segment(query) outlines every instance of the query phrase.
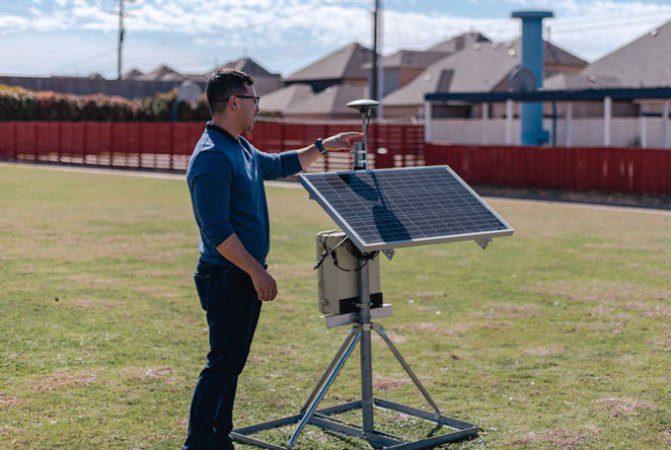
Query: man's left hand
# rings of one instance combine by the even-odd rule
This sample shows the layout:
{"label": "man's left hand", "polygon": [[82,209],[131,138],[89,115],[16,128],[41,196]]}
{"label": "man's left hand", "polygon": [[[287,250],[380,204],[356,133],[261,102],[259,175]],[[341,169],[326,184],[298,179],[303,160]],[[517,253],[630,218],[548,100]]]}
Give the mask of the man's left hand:
{"label": "man's left hand", "polygon": [[351,151],[355,142],[359,142],[363,140],[363,134],[359,132],[344,132],[330,137],[323,140],[322,143],[325,149],[329,151],[339,152],[340,151]]}

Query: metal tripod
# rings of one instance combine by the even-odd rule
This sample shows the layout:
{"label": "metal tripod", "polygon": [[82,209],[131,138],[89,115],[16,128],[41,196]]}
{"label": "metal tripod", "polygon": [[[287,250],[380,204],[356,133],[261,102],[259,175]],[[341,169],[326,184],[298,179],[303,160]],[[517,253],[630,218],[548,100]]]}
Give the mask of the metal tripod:
{"label": "metal tripod", "polygon": [[[243,443],[273,450],[281,450],[292,449],[307,424],[344,435],[363,439],[376,448],[403,450],[430,448],[444,443],[458,441],[478,435],[479,428],[475,425],[442,415],[438,407],[393,343],[380,324],[371,322],[371,313],[369,297],[368,271],[364,261],[359,260],[359,299],[367,300],[357,304],[358,314],[355,324],[312,392],[297,415],[271,421],[234,430],[232,435],[236,441]],[[371,329],[375,330],[384,341],[433,410],[432,413],[393,402],[373,397],[372,369]],[[374,429],[374,407],[396,411],[411,416],[435,423],[437,428],[447,426],[453,429],[449,433],[429,437],[411,442],[405,442],[402,438]],[[317,408],[357,344],[360,344],[361,400],[319,410]],[[285,426],[291,424],[297,424],[291,436],[285,446],[272,444],[251,436],[253,433]],[[333,415],[361,408],[362,416],[362,428],[337,420]]]}

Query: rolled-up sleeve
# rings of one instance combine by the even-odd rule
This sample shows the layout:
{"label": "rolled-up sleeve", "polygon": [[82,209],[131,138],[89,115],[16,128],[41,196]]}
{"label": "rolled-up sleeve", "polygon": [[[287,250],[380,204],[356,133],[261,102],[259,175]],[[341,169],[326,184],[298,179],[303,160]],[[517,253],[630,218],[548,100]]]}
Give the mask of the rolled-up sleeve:
{"label": "rolled-up sleeve", "polygon": [[194,209],[200,221],[202,234],[216,248],[235,232],[230,221],[230,208],[231,188],[233,180],[233,171],[230,163],[225,156],[214,152],[207,152],[198,156],[198,164],[204,168],[193,180],[193,193]]}
{"label": "rolled-up sleeve", "polygon": [[255,149],[260,165],[262,175],[264,180],[270,180],[287,177],[301,171],[302,169],[297,151],[288,151],[277,154],[271,154],[259,151],[258,149]]}

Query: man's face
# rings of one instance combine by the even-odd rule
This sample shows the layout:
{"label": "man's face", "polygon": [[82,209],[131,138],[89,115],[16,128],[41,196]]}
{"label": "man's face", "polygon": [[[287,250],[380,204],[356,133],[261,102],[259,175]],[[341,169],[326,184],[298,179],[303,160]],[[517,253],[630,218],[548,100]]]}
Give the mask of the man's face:
{"label": "man's face", "polygon": [[[259,108],[254,99],[255,98],[244,98],[238,97],[239,107],[239,115],[243,131],[252,132],[256,115],[258,114]],[[246,86],[245,96],[254,97],[257,95],[253,86]]]}

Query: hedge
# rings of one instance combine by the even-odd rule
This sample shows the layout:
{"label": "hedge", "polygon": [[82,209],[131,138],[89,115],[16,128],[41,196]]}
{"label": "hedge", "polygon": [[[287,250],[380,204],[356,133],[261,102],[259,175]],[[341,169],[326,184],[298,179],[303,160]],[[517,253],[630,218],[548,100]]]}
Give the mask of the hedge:
{"label": "hedge", "polygon": [[[101,95],[81,96],[42,91],[38,92],[0,84],[0,121],[27,121],[44,120],[67,121],[171,121],[173,117],[172,109],[177,97],[177,89],[154,97],[130,100],[120,97]],[[208,120],[210,116],[206,100],[203,96],[194,109],[190,104],[182,102],[178,106],[178,121],[199,121]]]}

